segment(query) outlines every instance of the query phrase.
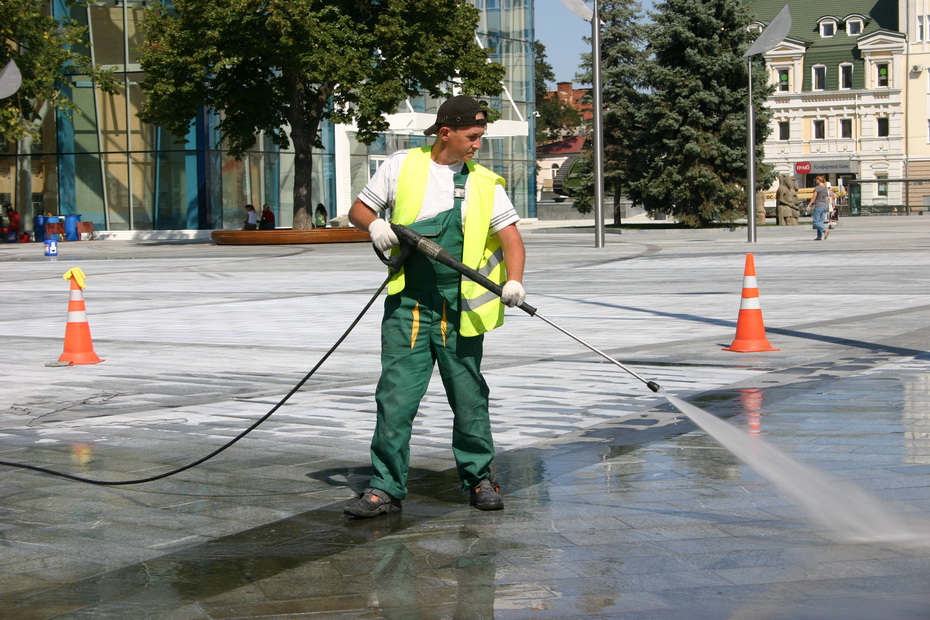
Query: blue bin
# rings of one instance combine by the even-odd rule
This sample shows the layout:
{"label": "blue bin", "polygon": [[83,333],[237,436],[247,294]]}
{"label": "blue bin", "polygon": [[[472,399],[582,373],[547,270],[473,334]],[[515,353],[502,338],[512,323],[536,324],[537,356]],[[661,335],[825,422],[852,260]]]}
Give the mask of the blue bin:
{"label": "blue bin", "polygon": [[64,220],[65,239],[68,241],[76,241],[80,240],[80,236],[77,230],[77,223],[81,221],[81,214],[67,214],[64,216],[65,222]]}
{"label": "blue bin", "polygon": [[[45,224],[60,223],[60,218],[57,216],[45,216]],[[48,234],[44,235],[46,240],[51,240],[56,242],[60,241],[60,234]]]}
{"label": "blue bin", "polygon": [[41,215],[34,218],[34,226],[35,242],[45,242],[45,221],[46,217]]}

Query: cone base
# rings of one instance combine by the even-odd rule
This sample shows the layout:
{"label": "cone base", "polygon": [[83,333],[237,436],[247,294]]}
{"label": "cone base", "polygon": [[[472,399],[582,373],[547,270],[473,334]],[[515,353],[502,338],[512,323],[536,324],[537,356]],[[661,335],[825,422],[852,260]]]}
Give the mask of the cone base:
{"label": "cone base", "polygon": [[770,343],[765,339],[761,340],[734,340],[729,347],[721,349],[726,351],[741,352],[752,352],[775,351],[779,351],[780,349],[772,347]]}
{"label": "cone base", "polygon": [[74,354],[64,354],[59,358],[58,362],[66,362],[74,365],[89,364],[94,364],[102,362],[106,360],[100,359],[95,353],[91,352],[90,353]]}

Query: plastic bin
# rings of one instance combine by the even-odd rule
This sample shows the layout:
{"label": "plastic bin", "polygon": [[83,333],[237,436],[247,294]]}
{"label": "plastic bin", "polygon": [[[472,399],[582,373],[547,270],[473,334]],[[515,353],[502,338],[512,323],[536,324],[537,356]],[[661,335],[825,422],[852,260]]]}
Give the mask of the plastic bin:
{"label": "plastic bin", "polygon": [[34,226],[35,242],[45,242],[45,222],[46,216],[39,216],[35,216],[34,221]]}
{"label": "plastic bin", "polygon": [[81,214],[66,214],[64,217],[64,221],[65,239],[68,241],[76,241],[80,240],[80,236],[77,230],[77,223],[81,221]]}
{"label": "plastic bin", "polygon": [[[60,223],[60,218],[57,216],[45,216],[45,224]],[[51,240],[56,242],[60,241],[60,234],[49,234],[44,236],[46,240]],[[44,232],[44,225],[43,227],[43,234]]]}

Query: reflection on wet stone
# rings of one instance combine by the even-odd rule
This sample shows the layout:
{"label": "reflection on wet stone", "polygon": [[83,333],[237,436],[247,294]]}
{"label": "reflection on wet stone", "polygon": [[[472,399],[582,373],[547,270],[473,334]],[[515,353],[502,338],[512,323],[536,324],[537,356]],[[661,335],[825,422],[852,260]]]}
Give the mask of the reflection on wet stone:
{"label": "reflection on wet stone", "polygon": [[[440,390],[432,390],[416,430],[410,492],[402,514],[366,522],[345,521],[340,504],[362,489],[370,473],[364,466],[374,412],[370,394],[378,360],[362,343],[377,342],[376,325],[362,325],[348,362],[315,378],[275,420],[221,458],[180,478],[138,490],[79,487],[18,472],[4,472],[1,598],[10,617],[114,618],[329,617],[354,618],[570,618],[596,616],[639,620],[688,616],[696,620],[737,617],[897,620],[928,617],[927,549],[848,543],[809,519],[758,474],[741,464],[671,406],[573,348],[550,340],[527,317],[511,321],[526,356],[509,334],[498,335],[505,356],[488,355],[500,455],[496,464],[508,507],[498,515],[470,509],[451,466],[447,407]],[[749,441],[763,437],[803,462],[863,485],[890,507],[918,517],[930,511],[926,490],[930,476],[930,398],[926,295],[919,287],[902,294],[891,278],[872,278],[870,287],[798,278],[796,247],[764,245],[766,316],[787,357],[722,362],[712,344],[733,326],[721,310],[720,271],[743,251],[721,236],[697,255],[637,261],[638,270],[614,282],[615,262],[591,257],[579,236],[546,272],[545,304],[626,357],[650,361],[643,369],[667,389],[739,428]],[[171,257],[172,302],[204,330],[198,370],[176,357],[176,343],[142,342],[171,371],[138,380],[110,360],[107,367],[64,369],[35,391],[9,399],[2,457],[102,475],[157,471],[230,438],[293,384],[294,376],[333,328],[305,316],[348,316],[377,275],[350,248],[337,250],[339,261],[315,251],[313,286],[331,290],[274,296],[265,271],[242,270],[242,257],[224,256],[231,266],[216,277],[198,259],[179,267]],[[223,324],[272,311],[289,312],[288,330],[257,337],[254,348],[271,369],[237,368],[235,375],[204,369],[228,354],[229,326],[211,332],[215,314]],[[115,274],[103,289],[127,287],[94,304],[124,304],[93,325],[112,334],[100,342],[116,347],[127,316],[160,331],[165,292],[134,289],[128,275]],[[930,261],[925,252],[895,253],[891,243],[864,256],[838,245],[829,248],[845,280],[886,261],[899,278],[922,283]],[[0,322],[9,344],[42,330],[49,319],[34,301],[18,302],[38,316]],[[655,275],[669,276],[690,302],[680,312],[655,285]],[[608,251],[612,256],[643,251],[633,234],[624,234]],[[274,255],[274,265],[305,274],[309,253],[293,259]],[[824,309],[812,324],[796,326],[799,302]],[[584,279],[560,263],[585,253]],[[5,304],[24,298],[21,283],[6,282]],[[858,317],[890,299],[896,307],[873,320]],[[14,406],[45,406],[35,420]],[[38,273],[19,263],[7,275]],[[118,352],[129,359],[140,335]],[[235,296],[223,281],[250,289]],[[27,372],[9,365],[11,382]],[[131,295],[144,313],[128,312]],[[564,247],[558,235],[542,247]],[[793,230],[766,232],[788,240]],[[55,410],[48,395],[66,404]],[[843,286],[841,296],[822,289]]]}

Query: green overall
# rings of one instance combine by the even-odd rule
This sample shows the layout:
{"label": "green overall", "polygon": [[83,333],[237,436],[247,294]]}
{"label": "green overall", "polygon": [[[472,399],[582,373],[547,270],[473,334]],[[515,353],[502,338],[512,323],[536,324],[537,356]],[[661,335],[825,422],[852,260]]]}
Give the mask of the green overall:
{"label": "green overall", "polygon": [[[414,250],[405,261],[406,285],[402,292],[387,297],[382,325],[382,373],[376,390],[377,422],[371,445],[371,456],[375,473],[369,484],[400,500],[406,496],[412,426],[421,400],[427,389],[434,366],[437,362],[450,407],[454,413],[452,447],[463,489],[472,488],[489,475],[494,453],[488,406],[489,389],[480,372],[484,335],[466,337],[459,334],[460,277],[458,273]],[[456,199],[452,209],[432,218],[415,223],[409,226],[443,247],[454,257],[461,258],[463,242],[461,199]],[[467,173],[455,177],[456,186],[464,186]]]}

